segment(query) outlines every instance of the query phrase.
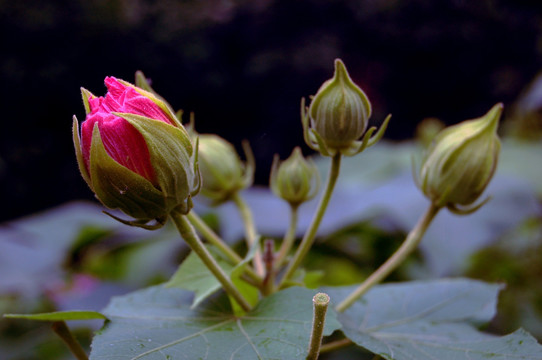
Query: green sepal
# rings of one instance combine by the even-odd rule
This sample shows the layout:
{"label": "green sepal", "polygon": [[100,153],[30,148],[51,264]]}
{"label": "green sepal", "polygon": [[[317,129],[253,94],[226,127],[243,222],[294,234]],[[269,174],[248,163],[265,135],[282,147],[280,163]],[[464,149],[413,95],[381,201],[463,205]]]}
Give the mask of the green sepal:
{"label": "green sepal", "polygon": [[167,210],[165,201],[161,191],[155,188],[153,184],[143,177],[118,163],[109,156],[102,142],[98,126],[96,124],[93,130],[90,159],[90,177],[92,180],[92,188],[99,200],[107,207],[113,209],[119,209],[137,220],[144,221],[149,221],[153,219],[162,218],[167,214]]}
{"label": "green sepal", "polygon": [[85,110],[87,115],[90,113],[91,109],[90,110],[89,99],[91,98],[95,98],[96,96],[86,89],[82,87],[80,88],[83,101]]}
{"label": "green sepal", "polygon": [[146,77],[142,71],[138,70],[135,74],[135,86],[140,88],[146,91],[153,93],[156,97],[160,97],[154,90],[150,85],[150,84]]}
{"label": "green sepal", "polygon": [[248,188],[253,184],[255,172],[256,161],[248,140],[242,140],[242,147],[244,151],[246,159],[243,170],[243,188]]}
{"label": "green sepal", "polygon": [[136,128],[144,138],[149,151],[151,163],[156,175],[159,187],[161,189],[168,213],[175,207],[185,215],[190,209],[191,204],[188,200],[190,196],[194,196],[199,191],[200,181],[199,173],[195,159],[196,154],[189,136],[184,127],[176,127],[161,121],[151,119],[137,115],[124,113],[112,113],[123,118]]}
{"label": "green sepal", "polygon": [[[181,125],[182,110],[180,110],[175,113],[173,110],[172,106],[168,103],[166,99],[161,96],[152,88],[150,83],[142,71],[138,70],[135,74],[135,80],[136,92],[138,89],[136,88],[142,89],[151,94],[155,97],[150,97],[156,104],[170,115],[173,114],[175,115],[174,122],[177,126]],[[141,94],[147,96],[147,93],[143,93]]]}
{"label": "green sepal", "polygon": [[160,228],[164,226],[168,218],[165,216],[164,217],[155,219],[155,224],[148,224],[148,220],[125,220],[110,213],[106,211],[102,211],[103,213],[120,222],[123,224],[130,226],[142,228],[146,230],[155,230]]}
{"label": "green sepal", "polygon": [[73,118],[72,132],[74,145],[78,167],[80,171],[83,178],[89,187],[93,190],[92,184],[88,173],[85,165],[81,147],[79,131],[79,124],[77,119],[74,115]]}

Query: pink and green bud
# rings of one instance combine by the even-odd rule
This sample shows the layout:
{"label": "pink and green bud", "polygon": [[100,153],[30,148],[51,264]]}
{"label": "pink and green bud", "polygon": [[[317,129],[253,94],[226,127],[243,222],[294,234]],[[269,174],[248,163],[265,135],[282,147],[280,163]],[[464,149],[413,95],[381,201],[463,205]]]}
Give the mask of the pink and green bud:
{"label": "pink and green bud", "polygon": [[296,207],[305,202],[313,198],[317,193],[319,188],[320,180],[318,169],[312,160],[308,160],[303,157],[300,147],[296,147],[289,158],[282,162],[279,161],[278,154],[274,159],[272,166],[270,177],[270,188],[277,196],[288,202],[291,206]]}
{"label": "pink and green bud", "polygon": [[426,156],[419,175],[420,188],[426,196],[437,206],[444,206],[459,213],[466,213],[476,210],[479,206],[463,210],[459,208],[473,204],[481,195],[489,183],[496,169],[500,150],[500,143],[497,133],[498,124],[503,108],[502,104],[498,103],[489,112],[480,118],[469,120],[442,130],[435,138]]}
{"label": "pink and green bud", "polygon": [[82,176],[101,202],[109,208],[121,210],[136,219],[134,223],[141,225],[153,219],[162,222],[173,209],[187,213],[191,207],[191,196],[195,195],[199,188],[199,173],[197,167],[197,151],[194,147],[187,132],[177,119],[167,104],[153,94],[124,81],[108,76],[105,81],[108,91],[104,97],[97,97],[82,88],[83,99],[87,116],[81,127],[80,135],[78,121],[74,116],[74,142],[78,163]]}

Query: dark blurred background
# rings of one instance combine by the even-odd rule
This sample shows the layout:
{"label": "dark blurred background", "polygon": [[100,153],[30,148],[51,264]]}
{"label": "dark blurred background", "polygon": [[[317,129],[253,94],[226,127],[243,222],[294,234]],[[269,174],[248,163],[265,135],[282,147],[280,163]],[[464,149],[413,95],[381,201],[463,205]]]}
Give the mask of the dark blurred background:
{"label": "dark blurred background", "polygon": [[326,1],[322,0],[186,1],[110,0],[0,1],[0,90],[2,127],[0,133],[0,221],[8,220],[74,199],[93,198],[77,171],[71,138],[71,124],[74,113],[82,121],[85,115],[78,89],[82,86],[99,96],[105,93],[104,76],[111,75],[133,82],[135,70],[142,70],[153,81],[153,87],[176,108],[195,113],[198,132],[215,132],[238,146],[243,138],[250,139],[258,160],[257,182],[265,185],[273,153],[288,156],[294,146],[303,143],[299,115],[300,97],[314,94],[322,82],[332,76],[334,58],[343,58],[352,77],[368,94],[374,109],[373,121],[377,126],[388,112],[394,114],[386,137],[398,140],[412,137],[417,123],[427,117],[437,117],[449,124],[482,115],[495,103],[512,104],[537,74],[542,64],[542,2],[516,0],[444,1],[412,0]]}

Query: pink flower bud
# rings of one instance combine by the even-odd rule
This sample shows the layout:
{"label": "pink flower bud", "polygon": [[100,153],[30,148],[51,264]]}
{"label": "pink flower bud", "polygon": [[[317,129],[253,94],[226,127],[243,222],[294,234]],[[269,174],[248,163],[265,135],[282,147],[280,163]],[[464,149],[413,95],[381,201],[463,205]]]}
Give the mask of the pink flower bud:
{"label": "pink flower bud", "polygon": [[127,120],[112,114],[113,112],[134,114],[161,121],[174,125],[172,119],[152,99],[137,92],[135,88],[122,83],[114,77],[106,77],[105,83],[109,92],[103,97],[92,97],[88,99],[90,112],[81,126],[81,142],[84,161],[88,172],[90,165],[90,152],[93,130],[97,122],[104,146],[107,152],[115,161],[156,184],[156,176],[151,165],[149,152],[143,136]]}
{"label": "pink flower bud", "polygon": [[[136,220],[132,221],[117,220],[136,226],[152,228],[163,224],[171,211],[179,211],[186,214],[192,206],[191,197],[196,195],[200,186],[200,176],[197,163],[197,150],[191,141],[188,133],[164,100],[155,94],[113,77],[108,77],[104,80],[109,92],[103,97],[95,96],[87,90],[82,89],[83,99],[87,115],[79,134],[79,125],[75,116],[73,124],[73,139],[79,168],[84,179],[102,203],[109,208],[122,210]],[[145,225],[153,219],[157,221],[157,226]]]}

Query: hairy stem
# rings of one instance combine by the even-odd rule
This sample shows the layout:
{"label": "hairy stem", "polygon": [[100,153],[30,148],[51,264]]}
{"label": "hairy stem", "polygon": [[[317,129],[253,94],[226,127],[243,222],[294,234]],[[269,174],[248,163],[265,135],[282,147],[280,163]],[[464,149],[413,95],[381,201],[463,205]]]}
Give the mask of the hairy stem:
{"label": "hairy stem", "polygon": [[67,326],[66,321],[54,321],[51,326],[52,330],[57,334],[68,347],[70,351],[74,356],[78,360],[88,360],[88,357],[84,350],[80,344],[75,338]]}
{"label": "hairy stem", "polygon": [[312,246],[319,226],[324,215],[330,199],[340,171],[341,155],[342,154],[338,153],[332,157],[331,167],[325,189],[311,223],[291,261],[289,263],[281,282],[279,289],[283,285],[285,281],[291,278]]}
{"label": "hairy stem", "polygon": [[225,291],[236,300],[239,305],[246,311],[251,310],[251,306],[247,300],[243,296],[224,271],[219,265],[204,245],[185,215],[175,211],[173,211],[170,215],[176,226],[181,236],[187,243],[190,247],[199,257],[206,266],[222,285]]}
{"label": "hairy stem", "polygon": [[327,309],[330,301],[330,297],[324,293],[317,293],[313,298],[313,318],[312,329],[308,353],[307,360],[317,360],[319,354],[324,330],[325,320]]}
{"label": "hairy stem", "polygon": [[[239,194],[237,191],[232,197],[232,199],[239,211],[243,221],[245,227],[245,231],[247,244],[249,248],[254,245],[257,239],[257,233],[251,210],[246,203]],[[262,278],[265,274],[265,270],[260,249],[255,252],[253,263],[257,274]]]}
{"label": "hairy stem", "polygon": [[290,224],[287,232],[285,235],[280,248],[277,256],[275,260],[275,270],[282,266],[284,262],[294,243],[298,220],[298,206],[290,205]]}
{"label": "hairy stem", "polygon": [[[200,234],[210,243],[219,249],[230,261],[234,265],[239,264],[243,259],[225,243],[197,214],[192,210],[187,214],[187,218]],[[262,281],[261,277],[257,275],[251,267],[247,266],[246,265],[245,270],[246,275],[252,280],[252,282],[258,286],[260,286]]]}
{"label": "hairy stem", "polygon": [[389,259],[367,278],[364,282],[336,307],[337,312],[342,312],[351,306],[373,286],[377,284],[390,274],[394,270],[416,249],[432,220],[441,208],[432,204],[431,204],[425,213],[420,218],[415,226],[409,233],[403,243]]}

